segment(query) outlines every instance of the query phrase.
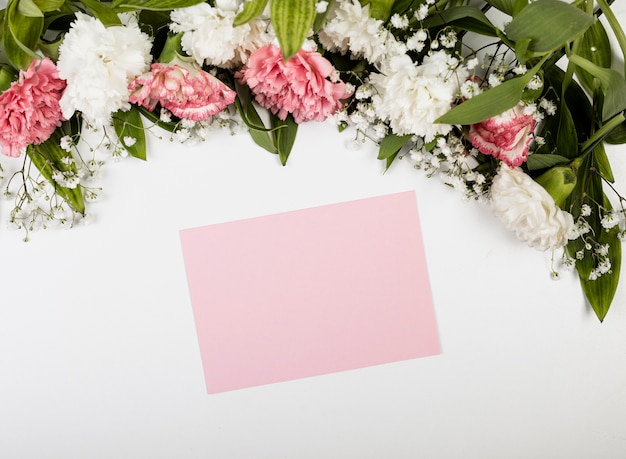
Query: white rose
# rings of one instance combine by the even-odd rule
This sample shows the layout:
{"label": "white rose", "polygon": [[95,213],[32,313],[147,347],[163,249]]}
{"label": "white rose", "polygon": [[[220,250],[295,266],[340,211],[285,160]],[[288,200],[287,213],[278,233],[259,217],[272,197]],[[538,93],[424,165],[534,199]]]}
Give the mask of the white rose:
{"label": "white rose", "polygon": [[518,239],[525,242],[530,246],[542,250],[554,249],[566,245],[568,240],[577,238],[574,220],[571,214],[560,209],[547,191],[519,168],[511,168],[503,164],[493,181],[491,189],[491,206],[494,213],[504,224],[507,229],[515,232]]}

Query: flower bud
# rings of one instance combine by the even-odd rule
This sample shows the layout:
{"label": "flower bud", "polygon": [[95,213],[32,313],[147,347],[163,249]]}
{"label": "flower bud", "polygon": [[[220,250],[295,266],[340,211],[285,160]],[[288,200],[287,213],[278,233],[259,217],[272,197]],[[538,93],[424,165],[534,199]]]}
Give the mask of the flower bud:
{"label": "flower bud", "polygon": [[550,169],[535,179],[552,197],[557,205],[561,207],[572,192],[576,185],[577,179],[577,168],[571,164],[567,166],[557,166]]}

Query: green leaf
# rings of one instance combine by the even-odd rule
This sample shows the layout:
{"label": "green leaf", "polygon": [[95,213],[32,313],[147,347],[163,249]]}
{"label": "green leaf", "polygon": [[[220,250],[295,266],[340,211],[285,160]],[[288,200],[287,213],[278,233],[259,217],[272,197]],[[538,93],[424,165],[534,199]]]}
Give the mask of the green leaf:
{"label": "green leaf", "polygon": [[[604,207],[603,213],[609,212],[612,208],[610,203],[602,188],[602,182],[600,176],[594,172],[596,161],[593,154],[584,158],[580,167],[576,188],[568,200],[569,208],[575,220],[579,218],[581,206],[586,203],[592,210],[592,214],[585,218],[591,229],[587,236],[573,240],[567,246],[568,253],[575,259],[577,253],[581,253],[585,256],[576,262],[576,268],[578,272],[582,289],[589,303],[600,321],[603,321],[611,305],[617,288],[621,266],[621,242],[618,238],[619,228],[615,227],[608,231],[601,226],[600,204]],[[589,280],[590,275],[596,266],[596,257],[594,251],[596,244],[609,244],[609,252],[608,257],[611,263],[611,271],[594,280]],[[587,242],[591,244],[591,251],[584,248]]]}
{"label": "green leaf", "polygon": [[626,122],[624,122],[615,128],[611,132],[605,139],[607,143],[616,145],[626,143]]}
{"label": "green leaf", "polygon": [[20,14],[18,10],[18,3],[14,2],[9,5],[4,23],[3,35],[4,45],[4,50],[8,60],[15,67],[21,69],[26,69],[34,59],[41,58],[33,51],[37,48],[43,29],[44,19],[41,17],[31,17]]}
{"label": "green leaf", "polygon": [[285,61],[297,53],[300,49],[305,39],[315,20],[316,14],[316,0],[272,0],[270,3],[270,14],[273,25],[284,56]]}
{"label": "green leaf", "polygon": [[456,124],[474,124],[504,112],[518,104],[521,100],[524,89],[529,80],[525,75],[508,80],[495,87],[488,90],[456,106],[448,112],[436,120],[435,123]]}
{"label": "green leaf", "polygon": [[285,166],[295,141],[298,128],[298,124],[294,120],[291,114],[288,114],[285,120],[278,119],[275,115],[271,115],[271,124],[275,129],[272,133],[274,140],[274,144],[276,148],[282,165]]}
{"label": "green leaf", "polygon": [[396,155],[400,150],[412,137],[412,135],[407,135],[399,136],[395,134],[389,134],[385,137],[384,137],[380,143],[378,156],[377,159],[381,160],[390,158],[392,156]]}
{"label": "green leaf", "polygon": [[549,168],[554,166],[566,164],[572,161],[568,158],[560,155],[554,154],[531,154],[528,158],[526,165],[529,170],[539,170]]}
{"label": "green leaf", "polygon": [[0,92],[1,92],[9,88],[12,82],[15,81],[18,75],[12,67],[8,65],[0,65]]}
{"label": "green leaf", "polygon": [[37,6],[33,0],[19,0],[17,4],[17,10],[21,15],[29,17],[42,17],[44,16],[40,8]]}
{"label": "green leaf", "polygon": [[509,15],[509,16],[513,16],[516,11],[516,4],[519,2],[516,0],[486,0],[487,3],[502,12]]}
{"label": "green leaf", "polygon": [[536,0],[521,10],[504,29],[508,38],[514,41],[530,38],[529,51],[542,54],[554,51],[584,32],[595,20],[595,18],[576,7],[560,0]]}
{"label": "green leaf", "polygon": [[604,147],[603,144],[599,144],[594,151],[594,158],[596,165],[598,171],[601,177],[608,181],[612,183],[615,181],[611,166]]}
{"label": "green leaf", "polygon": [[254,142],[262,148],[273,154],[279,154],[274,144],[273,137],[270,132],[266,128],[251,99],[251,94],[248,86],[236,84],[235,89],[237,93],[237,97],[235,101],[237,108],[244,123],[248,126],[250,135]]}
{"label": "green leaf", "polygon": [[[121,144],[131,156],[143,160],[147,159],[145,132],[139,110],[137,106],[131,106],[131,109],[127,111],[118,111],[113,116],[113,125],[117,136]],[[124,137],[130,137],[135,139],[135,143],[131,145],[127,145],[124,141]]]}
{"label": "green leaf", "polygon": [[447,26],[453,26],[476,33],[488,36],[497,36],[497,29],[489,20],[481,10],[474,6],[457,6],[442,11],[435,15],[431,16],[424,20],[424,28],[429,28]]}
{"label": "green leaf", "polygon": [[52,178],[54,171],[68,172],[77,173],[77,168],[75,163],[66,164],[62,159],[69,154],[60,148],[60,140],[62,136],[59,129],[57,128],[48,140],[38,145],[31,144],[26,151],[29,158],[45,179],[53,185],[58,195],[68,203],[73,210],[81,214],[85,213],[85,204],[80,185],[75,188],[69,188],[62,186],[55,182]]}
{"label": "green leaf", "polygon": [[189,7],[204,2],[204,0],[113,0],[111,6],[113,10],[120,12],[122,11],[135,10],[166,11],[181,8]]}
{"label": "green leaf", "polygon": [[391,15],[391,11],[395,0],[369,0],[369,4],[370,6],[369,10],[369,14],[372,18],[376,19],[381,20],[385,22],[389,19]]}
{"label": "green leaf", "polygon": [[62,0],[32,0],[42,12],[50,12],[55,11],[61,8],[65,2]]}
{"label": "green leaf", "polygon": [[121,25],[122,23],[117,14],[110,8],[103,3],[98,0],[80,0],[92,13],[98,19],[106,26],[110,26]]}
{"label": "green leaf", "polygon": [[[581,38],[576,50],[579,55],[600,67],[605,68],[610,68],[612,60],[611,48],[608,36],[602,22],[596,20],[585,32]],[[586,71],[577,66],[576,73],[581,83],[589,92],[593,92],[593,81],[594,77]]]}
{"label": "green leaf", "polygon": [[571,158],[578,156],[578,136],[573,118],[566,102],[563,99],[556,115],[558,118],[558,130],[556,134],[556,147],[558,152],[562,155]]}
{"label": "green leaf", "polygon": [[602,113],[602,118],[604,121],[621,112],[626,109],[626,79],[618,72],[612,69],[604,68],[600,67],[588,60],[578,55],[570,55],[569,60],[598,79],[605,91],[605,96]]}
{"label": "green leaf", "polygon": [[235,26],[243,25],[251,21],[260,15],[266,7],[268,0],[252,0],[244,4],[243,10],[235,17],[233,24]]}

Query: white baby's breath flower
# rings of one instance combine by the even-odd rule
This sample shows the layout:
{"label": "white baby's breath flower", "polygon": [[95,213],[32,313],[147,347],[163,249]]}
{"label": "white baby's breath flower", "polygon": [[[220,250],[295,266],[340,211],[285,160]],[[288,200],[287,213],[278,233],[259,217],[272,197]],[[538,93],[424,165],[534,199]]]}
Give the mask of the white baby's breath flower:
{"label": "white baby's breath flower", "polygon": [[426,4],[422,4],[415,10],[414,14],[415,18],[420,21],[424,20],[428,15],[428,7]]}
{"label": "white baby's breath flower", "polygon": [[65,35],[59,50],[59,57],[57,65],[60,77],[67,80],[67,86],[60,101],[64,117],[69,120],[75,111],[80,111],[89,123],[95,126],[107,125],[113,112],[130,109],[128,85],[132,79],[146,71],[151,61],[151,38],[140,30],[136,20],[127,15],[125,19],[128,25],[106,27],[96,18],[77,12],[76,19],[72,24],[70,30]]}
{"label": "white baby's breath flower", "polygon": [[60,147],[65,151],[70,152],[73,145],[74,144],[72,138],[68,135],[64,135],[60,140]]}
{"label": "white baby's breath flower", "polygon": [[134,146],[137,140],[136,138],[129,136],[124,136],[123,139],[124,144],[128,147]]}
{"label": "white baby's breath flower", "polygon": [[532,247],[542,250],[556,249],[567,244],[568,240],[574,239],[578,236],[572,215],[560,209],[547,191],[519,168],[511,168],[503,164],[493,181],[491,189],[491,207],[494,213],[503,223],[507,229],[514,231],[518,238]]}
{"label": "white baby's breath flower", "polygon": [[325,13],[328,7],[328,2],[326,1],[318,1],[316,4],[316,12],[319,14]]}

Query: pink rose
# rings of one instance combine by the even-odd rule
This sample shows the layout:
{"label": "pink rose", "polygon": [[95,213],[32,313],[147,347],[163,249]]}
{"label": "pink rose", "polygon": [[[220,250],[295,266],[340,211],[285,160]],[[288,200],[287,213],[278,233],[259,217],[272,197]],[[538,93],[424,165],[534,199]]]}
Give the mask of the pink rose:
{"label": "pink rose", "polygon": [[3,154],[12,157],[18,157],[28,145],[41,143],[47,140],[64,119],[61,112],[59,101],[66,86],[66,81],[59,78],[57,68],[49,58],[33,61],[25,72],[21,70],[17,81],[13,82],[9,88],[0,95],[0,144]]}
{"label": "pink rose", "polygon": [[235,100],[235,92],[215,77],[199,68],[195,63],[187,62],[177,58],[172,64],[152,63],[151,72],[137,77],[129,86],[131,93],[129,101],[153,111],[158,103],[178,117],[195,121],[201,121],[221,111]]}
{"label": "pink rose", "polygon": [[511,167],[517,167],[527,160],[528,149],[536,124],[532,113],[524,113],[524,104],[521,103],[503,113],[476,124],[470,125],[469,136],[470,143],[482,153],[496,157]]}
{"label": "pink rose", "polygon": [[247,84],[255,96],[255,100],[262,106],[267,108],[283,121],[290,112],[297,123],[313,120],[322,121],[343,106],[340,101],[349,96],[345,83],[336,79],[333,65],[317,52],[301,50],[285,63],[282,52],[278,46],[269,45],[260,48],[251,55],[246,64],[235,76],[243,83]]}

